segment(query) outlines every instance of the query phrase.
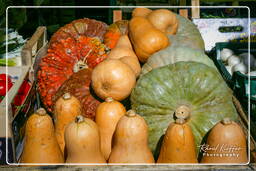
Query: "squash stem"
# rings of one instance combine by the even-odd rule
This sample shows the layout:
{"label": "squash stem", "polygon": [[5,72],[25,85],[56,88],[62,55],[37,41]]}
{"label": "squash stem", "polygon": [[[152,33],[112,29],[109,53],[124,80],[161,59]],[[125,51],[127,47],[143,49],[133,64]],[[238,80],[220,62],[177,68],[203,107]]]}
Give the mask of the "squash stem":
{"label": "squash stem", "polygon": [[69,100],[71,97],[70,93],[66,93],[62,96],[64,100]]}
{"label": "squash stem", "polygon": [[46,110],[44,108],[40,108],[35,112],[40,115],[45,115],[46,114]]}
{"label": "squash stem", "polygon": [[78,115],[75,119],[75,123],[80,123],[84,122],[84,117],[82,115]]}
{"label": "squash stem", "polygon": [[111,97],[108,97],[104,100],[107,102],[113,102],[115,100]]}
{"label": "squash stem", "polygon": [[223,123],[221,124],[227,125],[232,123],[231,119],[229,118],[224,118],[221,122]]}
{"label": "squash stem", "polygon": [[136,114],[134,110],[129,110],[126,112],[126,116],[131,117],[137,116],[136,115]]}
{"label": "squash stem", "polygon": [[183,124],[186,122],[185,119],[181,118],[179,118],[175,120],[175,123],[178,124],[182,125]]}
{"label": "squash stem", "polygon": [[179,119],[186,119],[190,117],[191,112],[190,108],[184,105],[182,105],[178,107],[175,112],[175,116]]}

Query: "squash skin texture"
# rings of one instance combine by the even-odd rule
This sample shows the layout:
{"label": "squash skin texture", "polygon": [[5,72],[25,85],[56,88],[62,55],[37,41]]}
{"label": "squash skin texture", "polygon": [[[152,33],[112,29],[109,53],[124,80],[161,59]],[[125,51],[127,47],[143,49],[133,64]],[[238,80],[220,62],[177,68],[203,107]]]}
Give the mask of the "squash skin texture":
{"label": "squash skin texture", "polygon": [[164,33],[168,35],[172,35],[176,34],[178,27],[178,21],[175,14],[169,10],[167,9],[158,9],[153,11],[147,15],[147,18],[154,26],[155,27]]}
{"label": "squash skin texture", "polygon": [[[82,110],[81,105],[78,99],[68,93],[67,93],[60,97],[55,104],[54,109],[54,114],[55,134],[59,145],[63,154],[64,154],[65,143],[64,136],[65,129],[68,124],[74,120],[76,116],[80,115]],[[65,96],[68,94],[70,96]]]}
{"label": "squash skin texture", "polygon": [[198,163],[196,155],[194,137],[191,128],[185,123],[183,124],[171,123],[168,128],[165,134],[165,136],[162,144],[161,149],[157,163]]}
{"label": "squash skin texture", "polygon": [[119,59],[123,62],[130,66],[131,68],[134,72],[137,78],[140,74],[141,71],[141,67],[138,58],[133,50],[131,43],[128,36],[126,35],[121,35],[116,45],[111,51],[108,55],[107,59]]}
{"label": "squash skin texture", "polygon": [[159,30],[154,27],[146,18],[142,17],[134,17],[130,20],[129,25],[129,37],[133,45],[136,54],[141,62],[145,63],[147,60],[149,56],[158,51],[167,47],[170,43],[167,36]]}
{"label": "squash skin texture", "polygon": [[106,161],[101,151],[100,146],[100,136],[98,127],[95,122],[90,119],[84,117],[82,122],[77,122],[77,118],[81,116],[80,114],[79,116],[77,116],[76,120],[72,122],[66,127],[65,132],[65,140],[67,152],[67,156],[66,163],[106,163]]}
{"label": "squash skin texture", "polygon": [[[211,147],[218,147],[216,151],[206,150],[206,153],[211,154],[217,153],[223,155],[223,158],[219,156],[215,157],[204,155],[203,156],[201,162],[202,163],[237,163],[235,164],[241,163],[239,164],[244,163],[244,164],[248,162],[247,153],[247,147],[246,149],[247,144],[246,137],[241,127],[236,122],[232,121],[231,122],[231,123],[226,125],[221,122],[217,123],[213,128],[209,134],[206,144],[210,146]],[[240,156],[236,157],[237,156],[230,157],[224,156],[226,154],[231,154],[229,153],[233,153]],[[234,147],[234,150],[228,151],[223,150],[226,149],[230,148]],[[235,150],[239,148],[241,149],[237,150]],[[222,147],[223,144],[223,149]]]}
{"label": "squash skin texture", "polygon": [[161,67],[166,65],[171,64],[182,61],[190,61],[199,62],[207,65],[213,68],[217,69],[212,60],[202,51],[197,49],[193,49],[185,46],[170,46],[165,49],[158,52],[152,55],[143,66],[142,68],[141,75],[145,74],[153,69]]}
{"label": "squash skin texture", "polygon": [[37,113],[33,113],[29,118],[26,123],[25,140],[24,148],[21,157],[20,163],[64,163],[64,159],[56,138],[54,132],[54,126],[52,120],[52,118],[47,114],[46,113],[42,115]]}
{"label": "squash skin texture", "polygon": [[179,23],[178,29],[176,35],[170,35],[168,36],[174,46],[177,45],[181,46],[185,46],[189,47],[193,49],[198,49],[204,51],[205,46],[204,43],[203,39],[196,25],[192,22],[186,18],[177,14],[176,13],[176,17]]}
{"label": "squash skin texture", "polygon": [[144,119],[140,116],[130,110],[123,116],[121,118],[118,122],[114,134],[112,141],[112,148],[109,159],[108,163],[154,163],[154,159],[152,153],[149,148],[148,145],[148,127]]}
{"label": "squash skin texture", "polygon": [[238,115],[232,101],[232,92],[228,87],[218,72],[214,69],[203,64],[195,62],[177,62],[177,63],[152,70],[152,71],[140,77],[131,95],[131,100],[132,108],[146,120],[149,127],[149,144],[152,151],[155,151],[158,141],[165,131],[164,131],[173,120],[173,113],[179,106],[184,105],[188,106],[191,110],[191,115],[188,121],[188,124],[191,128],[195,137],[197,149],[206,133],[219,121],[226,117],[236,120]]}
{"label": "squash skin texture", "polygon": [[101,148],[102,153],[107,161],[111,152],[111,145],[112,137],[114,133],[116,126],[120,118],[124,115],[125,115],[126,111],[125,107],[120,102],[116,101],[111,98],[107,98],[106,100],[97,107],[95,121],[99,128],[100,133],[101,147]]}

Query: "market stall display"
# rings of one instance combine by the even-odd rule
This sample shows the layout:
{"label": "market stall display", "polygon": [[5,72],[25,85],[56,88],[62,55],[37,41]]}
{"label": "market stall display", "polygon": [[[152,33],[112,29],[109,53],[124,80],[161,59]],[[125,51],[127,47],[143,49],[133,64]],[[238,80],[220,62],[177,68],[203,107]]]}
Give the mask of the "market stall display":
{"label": "market stall display", "polygon": [[[109,26],[103,22],[88,18],[76,20],[60,28],[51,38],[46,50],[34,62],[40,67],[35,71],[37,94],[37,103],[48,112],[43,115],[52,116],[55,131],[48,133],[55,137],[60,153],[64,156],[63,160],[53,161],[55,163],[146,163],[200,163],[202,152],[200,146],[206,139],[210,131],[222,120],[227,117],[242,128],[244,124],[240,117],[241,112],[234,103],[233,91],[229,88],[214,64],[204,52],[204,42],[197,28],[191,21],[168,10],[164,9],[151,10],[138,8],[134,10],[131,20],[122,20]],[[226,163],[242,164],[247,162],[247,157],[242,160],[226,160]],[[27,138],[28,134],[26,129],[23,155],[28,145]],[[44,163],[40,158],[33,157],[35,163]],[[245,139],[251,139],[244,128]],[[30,161],[20,160],[22,164],[31,163]],[[42,147],[49,148],[43,143],[38,149]],[[185,137],[186,142],[179,142]],[[246,152],[248,148],[243,144]],[[143,27],[140,22],[146,23]],[[161,21],[155,18],[161,17]],[[176,150],[184,152],[172,152]],[[172,159],[167,158],[170,154]],[[182,143],[187,144],[186,148]]]}

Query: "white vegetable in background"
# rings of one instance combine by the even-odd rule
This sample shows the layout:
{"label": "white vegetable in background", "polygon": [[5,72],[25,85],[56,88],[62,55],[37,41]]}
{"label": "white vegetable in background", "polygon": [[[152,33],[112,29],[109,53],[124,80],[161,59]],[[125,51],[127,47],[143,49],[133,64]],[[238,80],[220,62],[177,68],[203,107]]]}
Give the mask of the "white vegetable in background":
{"label": "white vegetable in background", "polygon": [[233,55],[229,57],[228,60],[228,65],[232,67],[233,66],[240,63],[240,58],[238,56],[234,55]]}
{"label": "white vegetable in background", "polygon": [[[243,53],[239,55],[239,56],[241,60],[247,67],[248,68],[250,66],[251,70],[256,69],[256,60],[254,56],[250,53]],[[249,57],[250,59],[250,65],[249,63]]]}
{"label": "white vegetable in background", "polygon": [[233,73],[237,71],[239,71],[244,74],[246,74],[248,71],[248,69],[245,64],[241,62],[241,63],[234,65],[231,70],[232,72]]}
{"label": "white vegetable in background", "polygon": [[232,76],[232,72],[231,69],[232,67],[227,65],[225,66],[227,71],[228,71],[231,76]]}
{"label": "white vegetable in background", "polygon": [[223,62],[226,62],[229,57],[235,53],[230,49],[226,48],[223,48],[220,53],[220,57]]}

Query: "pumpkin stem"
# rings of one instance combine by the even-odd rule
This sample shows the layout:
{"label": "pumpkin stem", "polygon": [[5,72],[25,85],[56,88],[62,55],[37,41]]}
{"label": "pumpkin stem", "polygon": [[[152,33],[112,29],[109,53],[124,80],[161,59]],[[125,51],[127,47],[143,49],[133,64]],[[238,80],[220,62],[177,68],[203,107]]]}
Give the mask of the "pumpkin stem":
{"label": "pumpkin stem", "polygon": [[81,61],[79,61],[74,65],[73,70],[75,73],[83,69],[89,68],[88,67],[88,66],[85,62]]}
{"label": "pumpkin stem", "polygon": [[62,96],[64,100],[69,100],[71,97],[70,93],[66,93]]}
{"label": "pumpkin stem", "polygon": [[189,118],[191,111],[189,107],[184,105],[182,105],[178,107],[175,112],[175,116],[179,119],[185,119]]}
{"label": "pumpkin stem", "polygon": [[107,102],[113,102],[115,100],[111,97],[108,97],[104,100]]}
{"label": "pumpkin stem", "polygon": [[129,110],[126,112],[126,116],[131,117],[137,116],[136,115],[136,114],[134,110]]}
{"label": "pumpkin stem", "polygon": [[232,123],[231,119],[229,118],[224,118],[221,122],[223,123],[221,124],[227,125]]}
{"label": "pumpkin stem", "polygon": [[45,115],[46,114],[46,110],[44,108],[40,108],[35,112],[40,115]]}
{"label": "pumpkin stem", "polygon": [[77,117],[76,115],[75,122],[75,123],[79,123],[84,122],[84,117],[82,115],[78,115]]}
{"label": "pumpkin stem", "polygon": [[175,123],[178,124],[182,125],[183,124],[186,122],[185,119],[181,118],[179,118],[175,120]]}

